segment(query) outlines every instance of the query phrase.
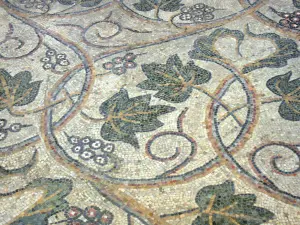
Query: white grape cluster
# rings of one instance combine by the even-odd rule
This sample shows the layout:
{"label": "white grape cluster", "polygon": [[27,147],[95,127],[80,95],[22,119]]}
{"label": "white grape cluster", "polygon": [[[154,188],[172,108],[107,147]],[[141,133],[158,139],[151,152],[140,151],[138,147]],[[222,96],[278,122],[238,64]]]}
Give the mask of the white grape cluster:
{"label": "white grape cluster", "polygon": [[208,21],[214,19],[214,17],[213,12],[215,11],[215,7],[211,7],[202,3],[198,3],[190,7],[183,7],[180,9],[181,13],[179,16],[179,19],[185,21],[191,21],[195,23],[203,22]]}

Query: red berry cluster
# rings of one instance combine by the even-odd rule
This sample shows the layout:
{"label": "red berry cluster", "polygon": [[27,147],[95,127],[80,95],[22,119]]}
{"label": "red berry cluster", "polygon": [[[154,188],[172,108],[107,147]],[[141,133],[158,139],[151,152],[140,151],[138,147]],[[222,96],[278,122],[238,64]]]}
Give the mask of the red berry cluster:
{"label": "red berry cluster", "polygon": [[272,8],[270,9],[279,16],[283,18],[279,22],[279,24],[285,27],[287,27],[293,29],[298,29],[300,25],[300,10],[298,10],[292,13],[279,12],[276,10]]}
{"label": "red berry cluster", "polygon": [[106,210],[101,210],[97,207],[96,206],[92,206],[86,207],[83,211],[81,208],[74,206],[70,206],[65,212],[65,218],[66,216],[68,222],[66,223],[69,225],[110,225],[112,222],[114,217],[112,213],[110,211]]}
{"label": "red berry cluster", "polygon": [[112,61],[104,63],[103,66],[103,68],[107,70],[111,70],[113,74],[120,75],[126,73],[127,69],[132,69],[136,67],[137,65],[134,61],[136,58],[138,56],[133,53],[128,53],[123,57],[116,57],[112,59]]}

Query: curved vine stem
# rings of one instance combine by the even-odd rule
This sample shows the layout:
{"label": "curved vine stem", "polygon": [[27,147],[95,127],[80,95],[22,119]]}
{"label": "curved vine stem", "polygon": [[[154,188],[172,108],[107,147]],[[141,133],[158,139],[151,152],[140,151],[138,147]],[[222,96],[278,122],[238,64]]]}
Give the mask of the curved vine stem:
{"label": "curved vine stem", "polygon": [[38,108],[26,111],[17,111],[12,108],[14,107],[11,107],[7,108],[8,112],[13,116],[23,116],[27,115],[41,112],[49,108],[62,103],[74,96],[77,96],[81,94],[79,93],[73,93],[75,94],[70,94],[70,95],[66,97],[56,101],[48,105],[43,106]]}
{"label": "curved vine stem", "polygon": [[[235,108],[230,111],[229,111],[224,115],[222,115],[219,121],[219,123],[223,121],[229,117],[231,115],[230,112],[233,113],[237,112],[238,111],[247,107],[248,107],[248,104],[245,104],[241,106]],[[283,101],[282,97],[275,97],[277,98],[266,99],[261,101],[261,104],[267,104],[277,102]]]}
{"label": "curved vine stem", "polygon": [[227,110],[229,116],[230,114],[236,122],[237,122],[239,126],[242,126],[243,122],[238,118],[236,117],[238,116],[235,116],[233,111],[223,102],[218,98],[213,95],[213,94],[206,90],[202,87],[198,85],[193,85],[191,86],[205,94],[213,100],[217,102],[219,104],[226,110]]}

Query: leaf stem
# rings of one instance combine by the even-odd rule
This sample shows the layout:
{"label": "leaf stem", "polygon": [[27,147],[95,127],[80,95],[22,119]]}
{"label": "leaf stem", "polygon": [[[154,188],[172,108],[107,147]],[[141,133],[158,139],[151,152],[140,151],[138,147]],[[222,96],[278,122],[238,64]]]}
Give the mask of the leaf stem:
{"label": "leaf stem", "polygon": [[81,111],[81,113],[80,113],[83,117],[85,119],[90,120],[94,122],[102,122],[107,120],[107,118],[94,118],[86,114],[85,112]]}
{"label": "leaf stem", "polygon": [[38,108],[26,111],[16,111],[11,107],[7,108],[8,111],[11,115],[16,116],[22,116],[26,115],[40,112],[45,110],[49,108],[64,102],[70,98],[68,97],[78,96],[79,94],[77,93],[75,93],[71,95],[56,101],[48,105],[43,106]]}

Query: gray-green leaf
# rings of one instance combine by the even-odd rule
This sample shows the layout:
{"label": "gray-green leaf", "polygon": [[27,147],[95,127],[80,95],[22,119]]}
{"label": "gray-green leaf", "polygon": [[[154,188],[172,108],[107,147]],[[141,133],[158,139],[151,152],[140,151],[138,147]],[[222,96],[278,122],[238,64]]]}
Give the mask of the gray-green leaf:
{"label": "gray-green leaf", "polygon": [[178,11],[183,4],[180,4],[181,0],[140,0],[140,2],[132,5],[139,11],[150,11],[156,8],[158,8],[164,11],[171,12]]}
{"label": "gray-green leaf", "polygon": [[254,206],[256,200],[256,196],[252,194],[244,194],[234,195],[234,183],[231,181],[227,181],[219,185],[207,186],[201,189],[197,194],[195,200],[199,207],[199,216],[193,221],[192,225],[212,224],[245,225],[258,225],[266,222],[273,218],[274,214],[266,209]]}
{"label": "gray-green leaf", "polygon": [[240,31],[236,30],[232,30],[225,28],[221,28],[217,29],[208,36],[203,36],[197,39],[194,43],[194,50],[193,50],[189,52],[189,56],[193,59],[206,60],[210,61],[213,59],[223,59],[223,57],[218,53],[214,47],[215,42],[221,37],[226,36],[234,37],[237,41],[237,45],[236,49],[239,54],[239,48],[241,44],[244,39],[244,34]]}
{"label": "gray-green leaf", "polygon": [[177,103],[182,102],[188,99],[195,85],[199,85],[205,83],[209,81],[211,77],[211,73],[210,72],[195,65],[193,61],[188,62],[187,65],[183,66],[182,62],[178,56],[179,55],[171,55],[168,60],[166,64],[158,64],[154,63],[148,64],[143,64],[142,69],[148,79],[144,81],[136,86],[143,89],[152,90],[156,90],[158,91],[154,96],[162,99],[167,101]]}
{"label": "gray-green leaf", "polygon": [[277,95],[282,96],[282,100],[283,100],[280,106],[278,111],[282,118],[292,121],[300,121],[300,78],[290,81],[291,75],[292,77],[292,72],[288,72],[288,73],[281,75],[276,76],[272,78],[267,81],[267,86],[273,93]]}
{"label": "gray-green leaf", "polygon": [[4,109],[9,108],[13,106],[23,106],[33,102],[38,94],[41,82],[41,81],[30,82],[32,77],[30,72],[26,71],[21,72],[15,75],[16,76],[12,76],[5,70],[0,68],[0,111]]}
{"label": "gray-green leaf", "polygon": [[67,179],[59,179],[55,180],[46,178],[42,178],[35,180],[26,187],[25,186],[24,190],[28,190],[32,189],[34,190],[39,189],[44,191],[42,196],[33,206],[22,213],[20,217],[10,224],[12,225],[29,225],[33,224],[46,225],[48,224],[47,219],[51,216],[67,208],[69,204],[64,198],[71,192],[72,188],[72,182]]}
{"label": "gray-green leaf", "polygon": [[300,56],[300,51],[296,48],[298,48],[297,44],[291,39],[286,38],[282,38],[278,35],[274,33],[255,34],[250,31],[249,26],[247,26],[247,34],[253,37],[265,39],[268,39],[274,43],[275,43],[276,47],[276,51],[267,57],[263,59],[255,61],[255,62],[245,65],[242,71],[244,73],[248,73],[252,71],[257,69],[266,67],[271,68],[278,68],[286,66],[289,59],[296,58]]}
{"label": "gray-green leaf", "polygon": [[121,89],[119,93],[116,94],[106,101],[100,106],[100,113],[105,116],[105,122],[101,129],[101,136],[105,139],[109,141],[120,141],[128,143],[137,148],[139,148],[138,141],[136,137],[136,132],[147,132],[152,131],[164,125],[156,117],[174,111],[176,108],[164,105],[150,105],[151,95],[147,95],[139,96],[133,98],[129,98],[128,93],[125,89]]}

